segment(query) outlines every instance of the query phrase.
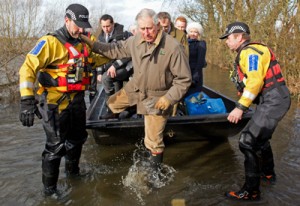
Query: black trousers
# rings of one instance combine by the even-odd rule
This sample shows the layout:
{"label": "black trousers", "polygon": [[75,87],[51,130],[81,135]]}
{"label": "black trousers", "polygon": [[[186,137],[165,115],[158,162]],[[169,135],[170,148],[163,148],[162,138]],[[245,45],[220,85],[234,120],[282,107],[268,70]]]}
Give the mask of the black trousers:
{"label": "black trousers", "polygon": [[260,176],[263,172],[264,175],[275,175],[274,167],[273,152],[269,141],[270,141],[279,121],[281,120],[289,109],[291,103],[289,91],[285,85],[283,85],[279,88],[275,88],[267,92],[261,96],[259,102],[253,115],[251,119],[243,130],[240,137],[239,142],[239,147],[245,158],[244,166],[245,166],[246,185],[251,188],[258,189],[259,185]]}
{"label": "black trousers", "polygon": [[132,73],[132,71],[127,71],[126,68],[121,68],[117,70],[116,71],[116,76],[117,77],[113,78],[108,75],[107,76],[107,72],[104,73],[102,77],[103,86],[104,86],[105,93],[111,95],[120,90],[123,86],[123,81],[127,81]]}
{"label": "black trousers", "polygon": [[86,107],[84,99],[84,92],[79,92],[64,110],[59,114],[57,105],[51,104],[47,104],[46,99],[46,94],[42,96],[40,108],[43,118],[43,125],[46,135],[46,141],[45,148],[42,154],[42,159],[43,181],[45,187],[55,187],[58,179],[60,162],[62,157],[65,157],[66,161],[66,172],[73,173],[78,173],[79,169],[78,165],[81,154],[82,146],[87,138],[87,133],[85,128],[86,120]]}

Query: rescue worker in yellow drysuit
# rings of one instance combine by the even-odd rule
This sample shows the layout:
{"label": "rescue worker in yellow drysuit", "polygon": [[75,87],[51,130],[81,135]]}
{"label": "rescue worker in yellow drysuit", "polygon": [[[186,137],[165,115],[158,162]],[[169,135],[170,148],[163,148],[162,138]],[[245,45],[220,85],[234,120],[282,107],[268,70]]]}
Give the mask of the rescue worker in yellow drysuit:
{"label": "rescue worker in yellow drysuit", "polygon": [[273,134],[279,122],[284,116],[289,109],[291,103],[290,94],[281,71],[280,66],[272,50],[263,44],[251,42],[249,26],[242,22],[234,22],[226,26],[225,32],[219,39],[226,39],[225,41],[230,50],[237,52],[234,71],[231,77],[241,95],[234,109],[229,114],[227,120],[232,123],[238,123],[241,119],[244,112],[246,112],[252,103],[257,103],[256,109],[251,119],[241,133],[239,140],[239,148],[245,157],[244,165],[245,171],[245,182],[239,191],[229,191],[225,193],[226,197],[239,200],[260,200],[260,181],[275,182],[276,178],[274,167],[273,153],[270,143]]}
{"label": "rescue worker in yellow drysuit", "polygon": [[[66,14],[64,19],[65,25],[53,33],[46,35],[39,39],[36,45],[27,55],[25,61],[21,67],[19,72],[20,76],[20,92],[21,96],[20,113],[20,120],[24,126],[32,126],[34,122],[34,114],[43,119],[43,126],[47,137],[45,148],[42,154],[42,179],[44,186],[44,192],[46,196],[57,193],[57,184],[59,173],[59,168],[62,156],[65,156],[65,171],[68,176],[79,175],[79,160],[81,155],[82,147],[87,138],[87,133],[85,129],[86,119],[86,107],[84,99],[84,91],[89,89],[91,74],[91,70],[109,61],[102,56],[94,54],[87,45],[83,43],[79,37],[80,33],[85,33],[84,29],[92,27],[88,21],[89,13],[85,7],[79,4],[70,4],[66,10]],[[40,97],[39,106],[37,100],[35,100],[35,90],[34,86],[37,79],[39,83],[39,89],[37,93]]]}

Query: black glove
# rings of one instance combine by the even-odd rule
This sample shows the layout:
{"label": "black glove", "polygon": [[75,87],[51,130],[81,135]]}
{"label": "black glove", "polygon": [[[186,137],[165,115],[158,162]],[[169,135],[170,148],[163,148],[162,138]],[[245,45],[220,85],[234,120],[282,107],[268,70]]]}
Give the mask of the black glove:
{"label": "black glove", "polygon": [[34,120],[34,115],[35,113],[40,120],[42,117],[42,116],[39,111],[37,107],[38,101],[33,98],[27,98],[29,99],[25,99],[21,100],[20,107],[20,121],[22,122],[23,126],[27,126],[28,127],[33,126]]}

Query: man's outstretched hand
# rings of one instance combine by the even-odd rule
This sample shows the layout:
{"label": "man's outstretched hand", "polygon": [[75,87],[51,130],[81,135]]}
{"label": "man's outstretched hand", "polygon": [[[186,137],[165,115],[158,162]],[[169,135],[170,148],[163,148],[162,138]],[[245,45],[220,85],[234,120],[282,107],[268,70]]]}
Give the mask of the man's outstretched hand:
{"label": "man's outstretched hand", "polygon": [[90,38],[83,34],[80,34],[80,39],[88,45],[89,45],[90,48],[93,48],[94,40],[93,42]]}

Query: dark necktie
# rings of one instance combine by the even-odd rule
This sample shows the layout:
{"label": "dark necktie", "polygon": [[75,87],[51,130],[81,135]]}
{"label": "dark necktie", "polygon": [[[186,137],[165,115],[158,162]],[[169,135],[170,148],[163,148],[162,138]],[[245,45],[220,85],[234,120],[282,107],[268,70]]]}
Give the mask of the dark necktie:
{"label": "dark necktie", "polygon": [[109,42],[109,40],[111,36],[112,35],[108,34],[106,36],[106,42]]}

